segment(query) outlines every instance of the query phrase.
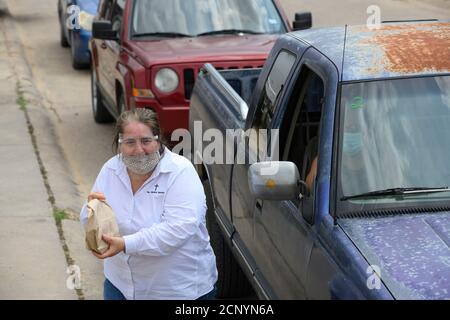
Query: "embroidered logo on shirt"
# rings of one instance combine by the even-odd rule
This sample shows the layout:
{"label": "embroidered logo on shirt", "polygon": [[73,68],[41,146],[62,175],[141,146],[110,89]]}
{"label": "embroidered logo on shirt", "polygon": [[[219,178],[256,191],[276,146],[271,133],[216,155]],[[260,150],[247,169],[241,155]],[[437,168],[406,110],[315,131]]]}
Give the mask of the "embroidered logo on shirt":
{"label": "embroidered logo on shirt", "polygon": [[147,191],[147,193],[155,195],[153,194],[163,194],[166,192],[162,191],[158,191],[158,190],[160,186],[157,183],[154,187],[154,190],[150,191]]}

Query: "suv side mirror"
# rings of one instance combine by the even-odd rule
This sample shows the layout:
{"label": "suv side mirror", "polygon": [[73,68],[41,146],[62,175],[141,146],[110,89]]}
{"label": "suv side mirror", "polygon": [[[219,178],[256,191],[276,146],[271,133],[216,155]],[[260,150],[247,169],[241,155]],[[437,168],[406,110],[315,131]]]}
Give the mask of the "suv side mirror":
{"label": "suv side mirror", "polygon": [[257,199],[266,200],[294,200],[300,198],[302,184],[297,166],[293,162],[281,161],[271,161],[267,162],[259,162],[251,165],[248,170],[248,180],[250,191]]}
{"label": "suv side mirror", "polygon": [[93,22],[92,31],[92,37],[97,39],[108,40],[118,41],[119,39],[117,33],[117,31],[113,30],[111,21],[95,21]]}
{"label": "suv side mirror", "polygon": [[296,30],[301,30],[308,29],[312,27],[312,16],[311,12],[301,12],[295,14],[295,19],[293,23],[293,29]]}

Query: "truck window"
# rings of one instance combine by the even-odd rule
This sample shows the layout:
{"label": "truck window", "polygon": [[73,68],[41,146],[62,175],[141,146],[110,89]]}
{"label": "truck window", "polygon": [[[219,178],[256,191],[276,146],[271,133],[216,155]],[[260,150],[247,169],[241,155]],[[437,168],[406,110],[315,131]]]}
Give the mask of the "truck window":
{"label": "truck window", "polygon": [[324,101],[324,85],[322,80],[318,75],[308,68],[304,67],[302,71],[298,82],[295,87],[294,91],[299,93],[293,96],[284,115],[280,131],[280,142],[286,141],[285,146],[281,148],[283,155],[282,160],[294,162],[298,167],[302,180],[310,183],[310,190],[313,190],[312,185],[313,181],[306,181],[309,173],[313,173],[311,177],[315,177],[315,172],[310,172],[316,169],[313,166],[314,159],[318,158],[318,151],[320,131],[319,130],[323,103]]}
{"label": "truck window", "polygon": [[275,112],[276,102],[287,80],[289,74],[295,62],[296,58],[294,54],[287,51],[281,51],[275,61],[269,74],[259,99],[257,111],[252,128],[264,129],[268,128]]}
{"label": "truck window", "polygon": [[[338,188],[339,196],[349,196],[377,190],[406,187],[424,187],[435,188],[450,185],[450,142],[447,138],[450,134],[450,76],[436,76],[361,82],[343,84],[340,105],[341,120],[338,153]],[[401,198],[389,196],[381,196],[376,198],[358,199],[340,202],[341,208],[347,212],[360,205],[377,208],[382,204],[392,206],[405,206],[412,203],[416,206],[429,205],[434,201],[444,203],[448,202],[450,193],[424,193]]]}

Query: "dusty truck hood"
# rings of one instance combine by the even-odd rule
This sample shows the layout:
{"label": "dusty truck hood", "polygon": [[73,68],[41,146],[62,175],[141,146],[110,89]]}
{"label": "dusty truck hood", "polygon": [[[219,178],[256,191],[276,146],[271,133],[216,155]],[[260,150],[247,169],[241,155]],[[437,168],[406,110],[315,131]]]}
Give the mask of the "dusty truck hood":
{"label": "dusty truck hood", "polygon": [[450,212],[435,214],[403,215],[379,218],[352,218],[339,220],[339,224],[355,244],[371,265],[378,265],[381,270],[381,279],[396,299],[450,299]]}
{"label": "dusty truck hood", "polygon": [[247,35],[243,36],[229,35],[222,36],[209,36],[193,38],[183,38],[167,39],[151,41],[133,41],[132,44],[141,60],[148,67],[155,64],[194,62],[215,61],[265,60],[279,35]]}

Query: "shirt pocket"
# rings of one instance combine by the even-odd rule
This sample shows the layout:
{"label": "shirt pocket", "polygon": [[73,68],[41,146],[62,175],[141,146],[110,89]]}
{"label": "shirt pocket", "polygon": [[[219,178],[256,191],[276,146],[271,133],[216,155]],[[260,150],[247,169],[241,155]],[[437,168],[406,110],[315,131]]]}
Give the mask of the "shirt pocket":
{"label": "shirt pocket", "polygon": [[145,200],[139,204],[139,215],[141,218],[140,220],[142,221],[143,227],[150,227],[155,224],[162,222],[163,211],[164,207],[164,194],[146,193],[145,196]]}

